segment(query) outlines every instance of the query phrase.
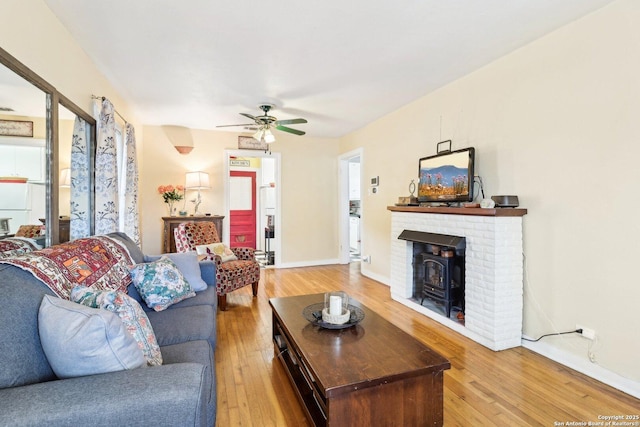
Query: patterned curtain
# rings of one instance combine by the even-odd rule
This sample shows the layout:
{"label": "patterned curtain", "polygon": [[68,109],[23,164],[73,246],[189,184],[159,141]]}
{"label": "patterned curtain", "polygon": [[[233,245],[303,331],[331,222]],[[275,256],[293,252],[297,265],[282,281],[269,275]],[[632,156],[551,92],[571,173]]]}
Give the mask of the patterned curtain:
{"label": "patterned curtain", "polygon": [[75,118],[74,128],[71,149],[71,178],[70,201],[70,239],[73,240],[80,238],[91,236],[91,220],[90,216],[91,196],[91,151],[90,142],[87,136],[87,125],[85,121],[79,117]]}
{"label": "patterned curtain", "polygon": [[138,177],[136,147],[135,130],[131,124],[127,123],[125,127],[126,163],[125,203],[124,210],[125,214],[124,223],[124,232],[136,242],[140,246],[139,212],[138,209]]}
{"label": "patterned curtain", "polygon": [[108,99],[103,98],[97,122],[97,143],[95,159],[95,234],[98,235],[118,231],[118,181],[117,158],[114,112],[114,107]]}

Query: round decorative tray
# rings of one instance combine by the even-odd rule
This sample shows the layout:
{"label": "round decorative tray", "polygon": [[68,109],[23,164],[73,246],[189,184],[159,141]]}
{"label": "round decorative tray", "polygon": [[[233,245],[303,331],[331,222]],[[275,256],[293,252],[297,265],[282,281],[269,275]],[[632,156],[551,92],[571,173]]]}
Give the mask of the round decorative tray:
{"label": "round decorative tray", "polygon": [[324,303],[315,303],[304,308],[302,315],[311,323],[326,329],[343,329],[351,327],[357,324],[364,319],[365,315],[363,310],[358,307],[349,304],[348,308],[351,314],[349,320],[343,324],[335,324],[324,322],[322,319],[322,311],[324,307]]}

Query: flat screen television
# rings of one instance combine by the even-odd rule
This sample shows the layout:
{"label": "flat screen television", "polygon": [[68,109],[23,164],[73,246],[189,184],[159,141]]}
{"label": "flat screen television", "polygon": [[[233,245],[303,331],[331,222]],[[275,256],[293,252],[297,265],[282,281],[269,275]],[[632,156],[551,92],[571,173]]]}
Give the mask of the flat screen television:
{"label": "flat screen television", "polygon": [[475,150],[472,146],[464,149],[450,151],[419,159],[419,168],[418,202],[423,203],[433,202],[450,203],[471,202],[473,198],[474,168],[474,160]]}

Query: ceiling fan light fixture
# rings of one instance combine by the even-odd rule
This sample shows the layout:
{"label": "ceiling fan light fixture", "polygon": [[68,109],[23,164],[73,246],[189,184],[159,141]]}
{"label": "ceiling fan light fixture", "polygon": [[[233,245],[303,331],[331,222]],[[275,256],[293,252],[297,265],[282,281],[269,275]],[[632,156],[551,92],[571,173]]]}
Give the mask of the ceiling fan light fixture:
{"label": "ceiling fan light fixture", "polygon": [[264,131],[264,141],[267,143],[272,143],[276,141],[275,137],[269,129],[268,129]]}
{"label": "ceiling fan light fixture", "polygon": [[261,127],[256,133],[251,136],[258,141],[261,141],[264,137],[264,131]]}
{"label": "ceiling fan light fixture", "polygon": [[309,122],[303,118],[299,118],[280,120],[268,114],[274,106],[271,104],[262,104],[258,106],[264,114],[256,116],[246,113],[239,114],[254,121],[254,124],[249,123],[233,125],[218,125],[215,127],[224,127],[243,126],[245,130],[259,130],[252,135],[252,138],[260,142],[270,143],[275,142],[276,138],[271,132],[271,128],[284,132],[300,136],[305,135],[305,132],[285,126],[291,124],[303,124]]}

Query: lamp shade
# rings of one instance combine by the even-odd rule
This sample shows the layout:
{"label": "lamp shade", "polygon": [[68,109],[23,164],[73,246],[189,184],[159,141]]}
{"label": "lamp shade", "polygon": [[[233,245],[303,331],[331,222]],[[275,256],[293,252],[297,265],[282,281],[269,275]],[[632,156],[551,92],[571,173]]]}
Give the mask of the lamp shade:
{"label": "lamp shade", "polygon": [[59,181],[61,187],[70,187],[71,185],[71,172],[69,168],[65,168],[60,170]]}
{"label": "lamp shade", "polygon": [[198,171],[194,172],[187,172],[185,179],[185,189],[206,189],[210,188],[210,184],[209,177],[208,173]]}

